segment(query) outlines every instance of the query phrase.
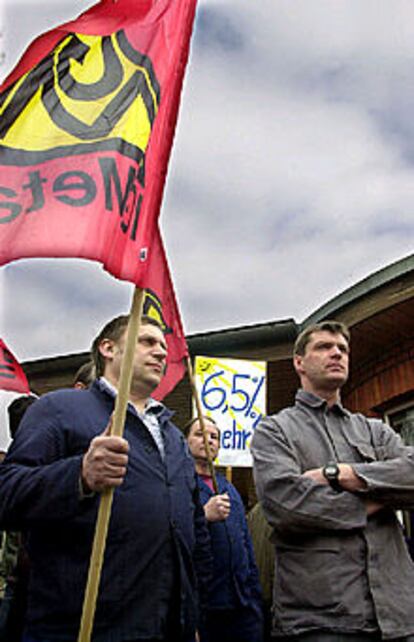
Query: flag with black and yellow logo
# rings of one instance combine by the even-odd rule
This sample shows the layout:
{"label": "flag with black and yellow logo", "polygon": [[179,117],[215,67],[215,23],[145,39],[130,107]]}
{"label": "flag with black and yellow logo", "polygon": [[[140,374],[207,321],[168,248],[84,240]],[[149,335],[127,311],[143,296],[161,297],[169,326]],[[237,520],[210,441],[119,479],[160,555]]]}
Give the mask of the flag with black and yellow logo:
{"label": "flag with black and yellow logo", "polygon": [[169,349],[167,374],[157,395],[161,399],[185,373],[182,358],[188,353],[158,226],[158,219],[174,132],[197,0],[102,0],[78,18],[42,35],[34,41],[0,89],[0,266],[23,257],[75,257],[98,261],[114,276],[148,289],[145,304],[146,312],[159,318],[164,325]]}
{"label": "flag with black and yellow logo", "polygon": [[115,276],[145,287],[146,272],[166,175],[195,10],[196,0],[103,0],[77,19],[51,31],[34,41],[18,65],[0,89],[0,265],[24,257],[79,257],[101,262],[106,270]]}

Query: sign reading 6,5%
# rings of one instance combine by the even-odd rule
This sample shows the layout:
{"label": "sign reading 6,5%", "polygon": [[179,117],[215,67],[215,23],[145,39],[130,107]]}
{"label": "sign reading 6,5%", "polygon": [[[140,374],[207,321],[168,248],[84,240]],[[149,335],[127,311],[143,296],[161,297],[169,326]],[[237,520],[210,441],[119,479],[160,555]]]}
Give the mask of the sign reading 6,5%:
{"label": "sign reading 6,5%", "polygon": [[220,411],[224,414],[228,412],[233,416],[237,416],[237,422],[242,421],[242,417],[253,420],[252,428],[255,428],[263,415],[254,407],[265,381],[265,375],[253,376],[249,374],[235,373],[226,372],[223,370],[216,370],[211,374],[205,378],[201,391],[201,401],[207,411],[214,412]]}

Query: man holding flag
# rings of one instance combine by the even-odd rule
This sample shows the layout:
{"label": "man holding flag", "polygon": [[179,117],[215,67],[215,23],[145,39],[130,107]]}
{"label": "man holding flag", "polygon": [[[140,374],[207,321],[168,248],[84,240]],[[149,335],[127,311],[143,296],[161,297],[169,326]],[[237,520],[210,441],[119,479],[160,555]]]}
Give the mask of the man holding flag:
{"label": "man holding flag", "polygon": [[[183,359],[187,350],[159,229],[158,221],[197,0],[102,0],[78,18],[38,37],[0,88],[0,266],[18,259],[34,257],[76,257],[99,262],[111,275],[136,285],[124,363],[120,374],[120,356],[124,349],[126,321],[121,333],[108,334],[108,326],[96,345],[96,355],[101,362],[103,378],[84,391],[63,391],[46,396],[28,416],[4,466],[0,518],[7,524],[19,524],[28,530],[32,569],[26,641],[75,640],[95,522],[98,517],[78,642],[89,642],[88,625],[93,623],[94,596],[100,573],[114,487],[113,505],[93,638],[97,642],[128,642],[136,640],[185,640],[194,638],[196,600],[193,561],[206,561],[204,518],[199,506],[193,468],[180,434],[169,421],[169,411],[148,401],[154,390],[160,400],[184,374]],[[150,301],[151,317],[159,315],[162,330],[146,321],[139,329],[126,422],[126,441],[121,437],[129,385],[131,363],[144,289]],[[108,426],[116,398],[112,435]],[[169,355],[168,370],[163,378],[167,344]],[[99,509],[96,491],[104,490]]]}
{"label": "man holding flag", "polygon": [[197,624],[198,596],[210,579],[210,547],[203,511],[199,498],[193,462],[181,433],[170,421],[171,411],[150,397],[163,377],[167,351],[163,333],[156,320],[142,317],[136,347],[124,438],[108,435],[120,374],[128,317],[120,316],[108,323],[93,343],[92,354],[98,378],[88,390],[65,389],[44,395],[28,411],[0,472],[1,503],[0,518],[2,528],[25,529],[31,565],[25,642],[53,642],[75,640],[78,629],[100,491],[116,487],[95,619],[93,642],[193,641]]}

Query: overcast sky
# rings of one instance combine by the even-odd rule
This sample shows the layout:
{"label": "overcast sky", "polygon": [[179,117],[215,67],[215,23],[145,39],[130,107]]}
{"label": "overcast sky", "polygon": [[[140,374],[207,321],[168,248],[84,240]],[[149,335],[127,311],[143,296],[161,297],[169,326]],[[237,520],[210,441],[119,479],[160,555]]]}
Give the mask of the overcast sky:
{"label": "overcast sky", "polygon": [[[414,225],[414,3],[410,0],[377,1],[359,0],[200,0],[161,219],[162,230],[187,334],[290,317],[299,321],[346,288],[388,264],[411,254]],[[1,335],[20,361],[85,350],[106,319],[128,310],[133,286],[117,281],[86,261],[20,261],[1,269]],[[6,55],[0,71],[3,78],[35,35],[74,16],[94,3],[80,0],[55,0],[49,3],[25,0],[2,0],[2,48]]]}

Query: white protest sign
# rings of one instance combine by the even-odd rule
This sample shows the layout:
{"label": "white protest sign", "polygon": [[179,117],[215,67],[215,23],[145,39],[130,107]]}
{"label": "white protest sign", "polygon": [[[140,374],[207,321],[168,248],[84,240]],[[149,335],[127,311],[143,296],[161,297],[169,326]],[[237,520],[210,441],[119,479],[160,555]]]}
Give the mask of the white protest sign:
{"label": "white protest sign", "polygon": [[220,452],[215,464],[222,466],[252,467],[252,461],[250,451],[250,443],[255,429],[265,411],[266,397],[266,362],[198,356],[195,361],[195,370],[196,386],[199,393],[203,414],[213,418],[221,430]]}

